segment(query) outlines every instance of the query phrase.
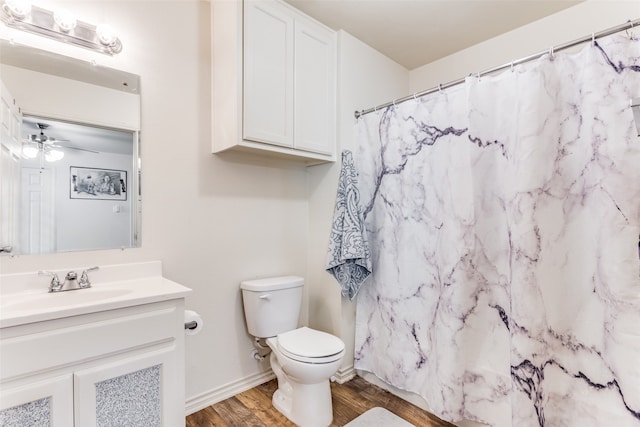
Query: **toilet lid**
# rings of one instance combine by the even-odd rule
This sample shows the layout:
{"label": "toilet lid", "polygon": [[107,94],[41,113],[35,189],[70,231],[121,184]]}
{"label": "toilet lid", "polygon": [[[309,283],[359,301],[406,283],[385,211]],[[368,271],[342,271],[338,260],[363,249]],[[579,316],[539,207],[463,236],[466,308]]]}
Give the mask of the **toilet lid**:
{"label": "toilet lid", "polygon": [[281,351],[288,356],[297,360],[322,358],[324,359],[342,353],[345,347],[343,341],[333,335],[306,327],[303,327],[298,329],[278,335],[278,345]]}

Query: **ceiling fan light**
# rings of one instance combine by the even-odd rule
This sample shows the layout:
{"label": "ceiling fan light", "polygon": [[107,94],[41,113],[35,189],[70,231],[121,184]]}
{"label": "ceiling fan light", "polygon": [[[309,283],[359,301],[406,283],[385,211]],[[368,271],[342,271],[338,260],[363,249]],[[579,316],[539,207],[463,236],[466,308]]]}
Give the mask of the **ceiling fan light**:
{"label": "ceiling fan light", "polygon": [[23,145],[22,150],[23,156],[26,158],[32,159],[36,157],[37,157],[39,151],[37,147],[32,145]]}
{"label": "ceiling fan light", "polygon": [[45,160],[48,162],[53,162],[61,160],[64,156],[64,152],[57,150],[53,149],[48,151],[45,154]]}

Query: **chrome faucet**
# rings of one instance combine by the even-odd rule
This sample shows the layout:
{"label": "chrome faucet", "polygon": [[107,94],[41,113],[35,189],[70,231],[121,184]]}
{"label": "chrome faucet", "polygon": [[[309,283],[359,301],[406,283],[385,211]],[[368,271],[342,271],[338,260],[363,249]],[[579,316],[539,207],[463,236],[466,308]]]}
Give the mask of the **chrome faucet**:
{"label": "chrome faucet", "polygon": [[89,279],[88,272],[97,270],[100,268],[96,266],[84,270],[79,280],[76,271],[70,271],[66,274],[64,282],[61,282],[58,276],[55,272],[47,271],[39,271],[38,274],[52,277],[49,287],[49,292],[59,292],[79,289],[83,289],[91,287],[91,283]]}
{"label": "chrome faucet", "polygon": [[49,292],[58,292],[62,290],[63,285],[60,281],[58,276],[55,272],[47,271],[38,271],[38,275],[42,275],[51,276],[52,278],[49,287]]}
{"label": "chrome faucet", "polygon": [[93,271],[99,270],[99,266],[95,266],[84,270],[78,283],[78,284],[80,288],[87,288],[91,287],[91,283],[89,279],[88,272]]}

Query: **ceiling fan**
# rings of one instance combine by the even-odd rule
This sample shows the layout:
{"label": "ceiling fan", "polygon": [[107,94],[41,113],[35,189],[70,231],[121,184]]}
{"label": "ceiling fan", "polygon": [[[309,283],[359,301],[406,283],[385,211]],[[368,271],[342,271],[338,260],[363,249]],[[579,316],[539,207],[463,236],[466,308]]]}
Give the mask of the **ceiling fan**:
{"label": "ceiling fan", "polygon": [[40,134],[31,134],[23,142],[23,156],[27,158],[34,158],[42,153],[44,159],[50,162],[58,161],[64,157],[64,152],[58,149],[71,149],[81,151],[89,152],[97,154],[99,152],[95,151],[71,146],[63,146],[56,143],[62,142],[69,142],[69,140],[63,140],[45,135],[44,132],[49,126],[48,124],[39,122],[35,124],[40,130]]}

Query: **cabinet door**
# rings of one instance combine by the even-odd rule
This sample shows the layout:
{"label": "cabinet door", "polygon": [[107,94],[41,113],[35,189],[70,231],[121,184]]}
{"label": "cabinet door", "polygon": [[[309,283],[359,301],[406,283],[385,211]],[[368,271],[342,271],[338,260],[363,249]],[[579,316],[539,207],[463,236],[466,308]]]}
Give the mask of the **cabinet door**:
{"label": "cabinet door", "polygon": [[79,371],[74,374],[74,394],[76,425],[84,427],[109,427],[116,426],[139,427],[169,427],[184,425],[184,399],[180,400],[178,391],[184,384],[178,384],[177,365],[174,348],[149,352]]}
{"label": "cabinet door", "polygon": [[335,150],[336,126],[336,48],[335,33],[315,23],[299,18],[295,23],[295,65],[294,69],[295,77],[295,115],[294,148],[324,154],[333,154]]}
{"label": "cabinet door", "polygon": [[244,8],[244,48],[243,135],[243,139],[289,147],[293,147],[293,71],[294,21],[289,11],[275,2],[261,1],[246,1]]}
{"label": "cabinet door", "polygon": [[71,375],[66,375],[15,387],[9,387],[3,386],[0,392],[0,427],[39,427],[43,426],[58,427],[66,427],[73,426],[73,381]]}

